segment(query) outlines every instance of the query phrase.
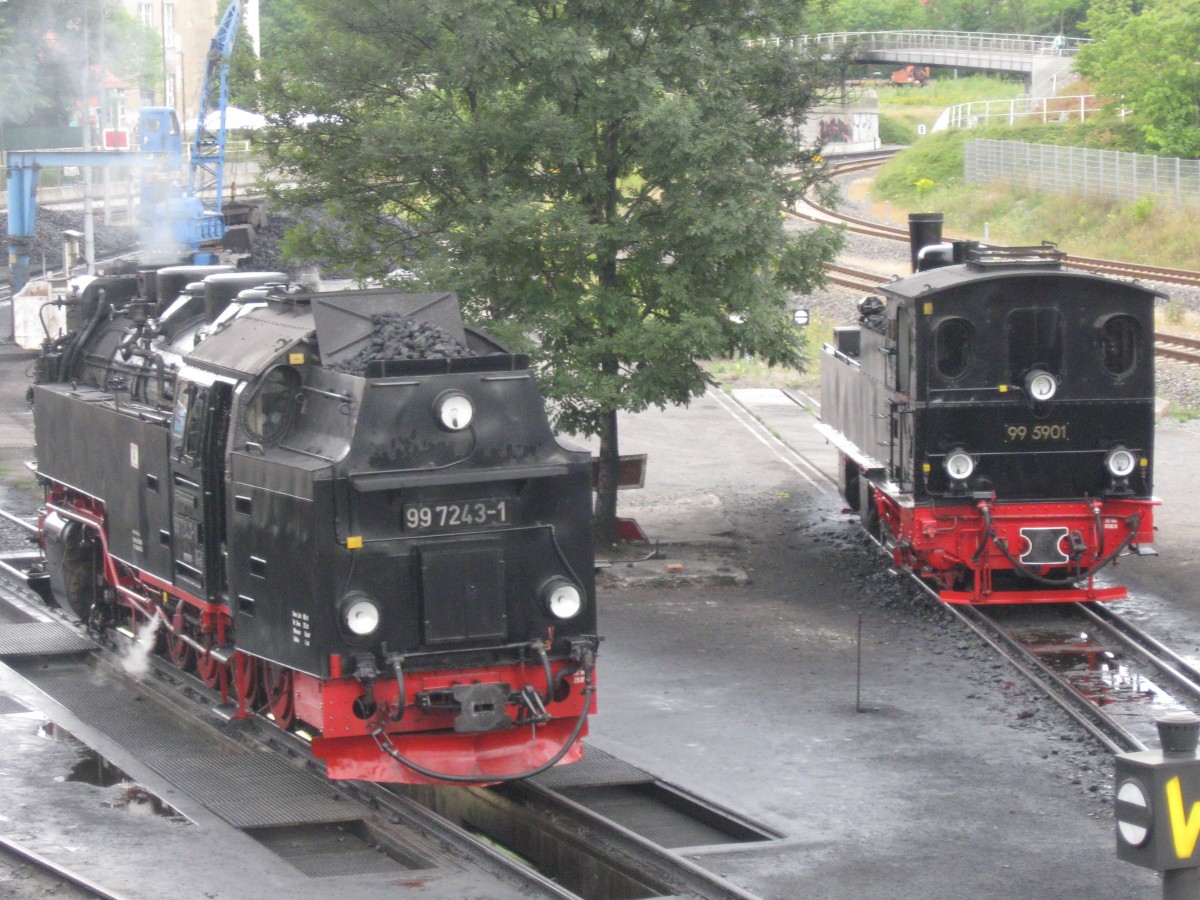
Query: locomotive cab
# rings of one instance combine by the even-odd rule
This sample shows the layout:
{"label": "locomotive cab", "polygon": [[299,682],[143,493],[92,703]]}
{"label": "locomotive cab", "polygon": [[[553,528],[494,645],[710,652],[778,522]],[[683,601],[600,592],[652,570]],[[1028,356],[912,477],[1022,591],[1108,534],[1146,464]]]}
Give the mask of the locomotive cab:
{"label": "locomotive cab", "polygon": [[1020,602],[1116,598],[1124,589],[1097,586],[1092,578],[1125,551],[1147,552],[1152,536],[1152,475],[1154,408],[1153,310],[1159,294],[1137,285],[1067,268],[1054,246],[1000,249],[966,244],[936,251],[950,262],[883,285],[880,297],[864,302],[859,327],[840,330],[823,355],[821,429],[841,451],[846,498],[899,564],[932,581],[951,602]]}

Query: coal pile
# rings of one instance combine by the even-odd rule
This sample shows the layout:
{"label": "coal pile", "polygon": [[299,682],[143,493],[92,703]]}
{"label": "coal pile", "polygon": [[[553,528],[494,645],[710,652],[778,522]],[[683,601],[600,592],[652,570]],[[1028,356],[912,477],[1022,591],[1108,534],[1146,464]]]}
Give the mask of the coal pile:
{"label": "coal pile", "polygon": [[476,354],[443,328],[427,322],[419,322],[395,313],[385,313],[371,316],[374,328],[369,342],[354,356],[333,366],[334,370],[342,373],[363,376],[369,363],[375,361],[443,359],[475,356]]}
{"label": "coal pile", "polygon": [[285,258],[282,251],[282,242],[289,229],[307,222],[325,219],[324,213],[318,210],[291,211],[272,207],[263,217],[263,221],[256,226],[249,255],[238,263],[240,269],[251,271],[283,271],[295,280],[313,272],[319,272],[322,278],[353,278],[353,271],[346,267],[331,266],[327,260],[311,258],[298,258],[292,254]]}
{"label": "coal pile", "polygon": [[[35,222],[35,237],[29,248],[30,264],[36,269],[40,269],[44,260],[47,268],[54,271],[61,268],[63,256],[64,231],[71,230],[84,233],[84,215],[82,211],[70,210],[38,209]],[[105,224],[97,214],[94,218],[94,237],[97,259],[107,258],[132,252],[137,246],[137,232],[135,228]],[[7,215],[0,215],[0,243],[8,244]]]}

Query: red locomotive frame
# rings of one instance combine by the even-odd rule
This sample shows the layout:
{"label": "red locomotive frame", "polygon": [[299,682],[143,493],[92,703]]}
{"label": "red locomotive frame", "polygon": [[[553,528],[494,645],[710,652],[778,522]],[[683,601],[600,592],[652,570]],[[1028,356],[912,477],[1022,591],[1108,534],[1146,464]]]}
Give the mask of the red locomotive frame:
{"label": "red locomotive frame", "polygon": [[[222,703],[236,706],[231,718],[248,718],[259,713],[283,730],[302,722],[319,732],[310,738],[313,755],[326,761],[328,778],[423,784],[465,783],[485,784],[515,776],[526,777],[550,766],[580,760],[589,715],[596,711],[593,660],[555,661],[539,665],[516,664],[413,672],[404,675],[405,705],[398,705],[399,680],[383,676],[367,685],[362,679],[339,677],[321,679],[236,650],[232,620],[225,605],[209,603],[111,556],[108,546],[106,516],[103,503],[45,479],[47,501],[38,530],[51,512],[81,524],[99,541],[102,579],[131,618],[125,624],[135,635],[148,626],[156,629],[156,650],[179,669],[194,672],[206,686],[220,692]],[[452,712],[421,708],[417,696],[466,684],[539,685],[551,720],[521,724],[495,732],[454,734]],[[369,693],[373,701],[370,715],[361,714],[361,701]],[[341,659],[331,656],[331,671],[340,675]]]}
{"label": "red locomotive frame", "polygon": [[[1153,541],[1153,507],[1160,504],[1157,499],[1109,498],[1072,501],[1023,502],[964,499],[962,506],[903,503],[873,484],[870,501],[879,524],[879,538],[897,566],[935,584],[942,601],[954,604],[992,604],[1078,602],[1117,600],[1128,596],[1125,586],[1103,587],[1095,585],[1095,574],[1132,546],[1144,547]],[[1020,573],[1035,585],[1017,590],[996,590],[993,577],[1000,572]]]}

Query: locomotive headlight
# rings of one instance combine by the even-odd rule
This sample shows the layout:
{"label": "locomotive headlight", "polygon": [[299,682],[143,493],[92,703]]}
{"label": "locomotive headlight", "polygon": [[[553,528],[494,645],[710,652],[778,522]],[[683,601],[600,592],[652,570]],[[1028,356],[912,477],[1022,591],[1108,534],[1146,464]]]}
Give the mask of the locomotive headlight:
{"label": "locomotive headlight", "polygon": [[1030,399],[1036,402],[1046,402],[1054,398],[1057,388],[1057,380],[1051,373],[1036,369],[1028,373],[1025,379],[1025,392]]}
{"label": "locomotive headlight", "polygon": [[570,619],[579,614],[583,607],[584,597],[578,586],[563,577],[555,577],[546,582],[541,589],[541,595],[546,607],[552,615],[559,619],[565,620]]}
{"label": "locomotive headlight", "polygon": [[469,397],[457,391],[447,391],[439,396],[434,402],[434,415],[441,427],[450,431],[460,431],[468,427],[472,423],[474,412],[474,407]]}
{"label": "locomotive headlight", "polygon": [[366,637],[374,633],[379,627],[381,620],[381,612],[378,605],[370,598],[361,594],[352,594],[347,598],[342,607],[341,614],[343,626],[348,635],[355,637]]}
{"label": "locomotive headlight", "polygon": [[1125,478],[1132,474],[1137,464],[1137,459],[1134,453],[1122,447],[1116,447],[1107,454],[1105,461],[1106,467],[1115,478]]}
{"label": "locomotive headlight", "polygon": [[974,470],[975,464],[971,456],[962,450],[956,450],[948,454],[944,462],[944,468],[948,476],[957,481],[964,481],[971,476]]}

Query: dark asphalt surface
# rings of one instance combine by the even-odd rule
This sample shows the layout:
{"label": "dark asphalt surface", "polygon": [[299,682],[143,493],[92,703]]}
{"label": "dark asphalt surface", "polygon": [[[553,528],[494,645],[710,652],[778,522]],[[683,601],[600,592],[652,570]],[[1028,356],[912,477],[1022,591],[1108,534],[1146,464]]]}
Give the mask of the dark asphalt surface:
{"label": "dark asphalt surface", "polygon": [[[617,561],[601,579],[600,709],[589,739],[595,746],[782,832],[781,841],[696,852],[697,861],[766,898],[1149,898],[1161,893],[1156,876],[1115,859],[1110,761],[942,611],[888,574],[831,492],[787,462],[710,395],[689,407],[624,418],[621,452],[650,454],[646,488],[622,494],[622,512],[635,515],[665,557],[641,562]],[[22,399],[30,354],[0,345],[0,471],[4,507],[34,502],[30,479],[20,465],[31,456],[31,419]],[[1164,510],[1163,558],[1136,563],[1158,593],[1137,601],[1146,624],[1195,641],[1195,613],[1160,596],[1190,584],[1191,514]],[[230,887],[229,864],[218,864],[219,833],[203,822],[189,839],[197,860],[179,886],[178,898],[272,896],[243,878],[244,894]],[[0,804],[0,829],[30,833],[50,799],[42,765],[31,760]],[[125,859],[124,871],[189,852],[167,830],[164,844]],[[1194,458],[1195,435],[1174,430],[1159,446]],[[101,816],[113,845],[132,855],[139,841],[118,833],[122,819]],[[207,889],[190,880],[208,867],[214,874]],[[666,572],[667,562],[684,566],[679,575]],[[1160,488],[1172,483],[1160,464]]]}

